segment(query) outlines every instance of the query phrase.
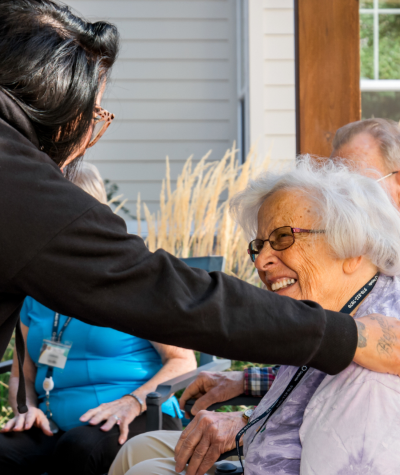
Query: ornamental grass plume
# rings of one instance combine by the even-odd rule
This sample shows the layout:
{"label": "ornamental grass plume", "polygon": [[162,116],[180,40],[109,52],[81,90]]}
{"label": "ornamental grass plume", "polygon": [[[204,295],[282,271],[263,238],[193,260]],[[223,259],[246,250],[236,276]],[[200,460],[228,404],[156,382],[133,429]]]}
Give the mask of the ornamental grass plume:
{"label": "ornamental grass plume", "polygon": [[[270,158],[260,159],[252,149],[244,164],[240,165],[234,145],[220,161],[209,161],[211,152],[207,153],[197,164],[193,165],[192,156],[187,160],[177,180],[176,190],[172,191],[168,156],[166,162],[166,176],[162,183],[159,212],[151,214],[147,206],[143,203],[144,214],[148,228],[146,243],[151,252],[161,248],[178,257],[197,257],[211,255],[223,255],[226,259],[225,272],[259,286],[259,280],[246,251],[248,244],[242,231],[229,215],[229,199],[235,194],[245,188],[251,178],[267,170]],[[139,195],[137,214],[140,220],[141,203]]]}

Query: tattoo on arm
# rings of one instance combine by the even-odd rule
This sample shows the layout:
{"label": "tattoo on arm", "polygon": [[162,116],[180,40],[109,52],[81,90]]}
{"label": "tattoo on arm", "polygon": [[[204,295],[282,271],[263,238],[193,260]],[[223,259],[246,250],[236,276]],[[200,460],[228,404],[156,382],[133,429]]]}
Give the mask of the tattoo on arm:
{"label": "tattoo on arm", "polygon": [[367,340],[365,335],[366,331],[366,328],[364,323],[360,321],[356,320],[356,323],[358,331],[358,345],[357,343],[358,348],[365,348],[367,345]]}
{"label": "tattoo on arm", "polygon": [[377,321],[382,330],[382,335],[379,339],[377,345],[377,350],[379,354],[383,354],[390,357],[393,352],[393,347],[397,341],[396,333],[393,329],[394,326],[389,323],[388,320],[380,316],[374,316],[370,319]]}

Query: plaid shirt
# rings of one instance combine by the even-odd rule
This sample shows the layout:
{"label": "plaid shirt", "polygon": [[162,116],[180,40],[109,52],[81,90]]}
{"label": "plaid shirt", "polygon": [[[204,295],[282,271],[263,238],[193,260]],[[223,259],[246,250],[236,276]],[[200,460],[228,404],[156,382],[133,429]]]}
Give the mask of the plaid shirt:
{"label": "plaid shirt", "polygon": [[246,395],[262,397],[266,394],[271,387],[279,370],[279,366],[275,366],[273,367],[265,367],[261,368],[257,367],[251,367],[244,370],[244,390]]}

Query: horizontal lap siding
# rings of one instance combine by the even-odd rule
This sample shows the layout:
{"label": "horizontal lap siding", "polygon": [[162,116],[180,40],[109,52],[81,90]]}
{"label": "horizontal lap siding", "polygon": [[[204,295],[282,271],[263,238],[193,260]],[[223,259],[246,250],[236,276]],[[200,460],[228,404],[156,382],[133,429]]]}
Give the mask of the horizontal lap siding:
{"label": "horizontal lap siding", "polygon": [[293,0],[264,0],[262,5],[263,11],[263,65],[264,87],[263,93],[264,111],[264,149],[270,151],[272,160],[294,160],[296,151],[295,120],[295,74],[294,51],[294,19]]}
{"label": "horizontal lap siding", "polygon": [[99,143],[88,152],[87,159],[98,166],[103,177],[117,183],[132,213],[136,213],[136,202],[138,191],[152,212],[157,209],[162,180],[165,176],[165,157],[169,155],[173,185],[187,158],[193,154],[195,163],[211,149],[214,160],[220,159],[236,138],[237,132],[236,45],[235,32],[236,24],[234,0],[205,0],[201,1],[185,0],[124,0],[67,0],[68,4],[92,21],[101,19],[111,21],[117,25],[121,35],[121,52],[103,103],[104,107],[114,113],[117,118]]}

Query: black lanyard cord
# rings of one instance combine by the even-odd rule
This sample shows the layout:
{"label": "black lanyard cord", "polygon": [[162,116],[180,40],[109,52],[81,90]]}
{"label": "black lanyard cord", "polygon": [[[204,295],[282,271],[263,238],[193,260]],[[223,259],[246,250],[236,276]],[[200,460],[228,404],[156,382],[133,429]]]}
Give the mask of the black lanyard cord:
{"label": "black lanyard cord", "polygon": [[[240,438],[253,426],[262,420],[265,419],[261,426],[259,427],[250,443],[251,444],[257,435],[266,425],[271,416],[278,410],[293,391],[298,385],[310,368],[307,366],[301,366],[296,372],[283,392],[267,410],[259,416],[250,422],[237,433],[235,440],[238,457],[243,470],[244,470],[239,448]],[[374,287],[380,274],[376,274],[373,278],[360,289],[343,307],[340,312],[342,313],[349,314],[364,300]]]}
{"label": "black lanyard cord", "polygon": [[[70,323],[72,319],[72,317],[68,317],[66,321],[60,331],[59,333],[58,330],[60,319],[60,315],[57,311],[54,316],[53,323],[53,327],[52,332],[51,341],[55,342],[60,343],[63,335],[66,329]],[[54,367],[50,366],[49,365],[47,371],[46,375],[46,379],[52,377],[54,369]]]}

